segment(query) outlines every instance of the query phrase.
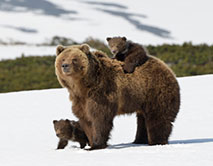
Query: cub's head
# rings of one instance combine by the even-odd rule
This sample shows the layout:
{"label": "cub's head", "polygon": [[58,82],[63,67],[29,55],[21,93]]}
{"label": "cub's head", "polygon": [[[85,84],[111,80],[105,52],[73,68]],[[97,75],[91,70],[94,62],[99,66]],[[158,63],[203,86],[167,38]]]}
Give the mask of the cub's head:
{"label": "cub's head", "polygon": [[108,43],[109,48],[113,55],[115,55],[119,53],[121,53],[126,50],[127,46],[127,41],[126,37],[114,37],[110,38],[112,37],[107,37],[106,39]]}
{"label": "cub's head", "polygon": [[53,121],[55,132],[56,132],[56,136],[62,139],[66,139],[67,140],[71,138],[73,133],[73,125],[72,125],[70,120],[66,119],[67,120],[58,120],[60,121],[55,120]]}
{"label": "cub's head", "polygon": [[88,60],[87,56],[90,52],[89,47],[87,44],[84,44],[80,45],[75,45],[67,47],[66,47],[59,45],[56,50],[56,59],[55,64],[56,74],[57,76],[61,76],[63,78],[71,77],[74,78],[81,78],[86,74],[88,67]]}

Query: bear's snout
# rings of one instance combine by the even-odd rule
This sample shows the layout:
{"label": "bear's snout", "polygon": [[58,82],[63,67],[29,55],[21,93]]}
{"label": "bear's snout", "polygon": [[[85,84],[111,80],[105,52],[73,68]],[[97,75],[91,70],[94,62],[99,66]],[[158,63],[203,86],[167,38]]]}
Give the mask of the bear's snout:
{"label": "bear's snout", "polygon": [[70,65],[68,64],[62,64],[61,67],[62,67],[64,72],[68,72],[69,70]]}
{"label": "bear's snout", "polygon": [[114,54],[118,53],[117,52],[116,48],[115,50],[112,50],[113,55]]}
{"label": "bear's snout", "polygon": [[56,136],[59,137],[60,137],[61,133],[62,134],[61,130],[57,129],[56,132]]}

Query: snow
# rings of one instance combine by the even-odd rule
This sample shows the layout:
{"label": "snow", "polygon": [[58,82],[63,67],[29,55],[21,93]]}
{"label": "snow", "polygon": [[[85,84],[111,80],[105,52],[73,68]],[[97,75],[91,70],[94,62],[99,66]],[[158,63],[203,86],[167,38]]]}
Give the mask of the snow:
{"label": "snow", "polygon": [[213,104],[213,75],[198,76],[178,78],[181,89],[181,108],[175,123],[173,132],[170,138],[170,145],[161,146],[134,145],[130,143],[134,140],[136,129],[136,119],[134,114],[130,116],[123,116],[117,117],[114,121],[114,128],[111,134],[110,146],[106,149],[93,151],[88,151],[80,149],[77,143],[70,142],[68,146],[63,150],[55,150],[58,141],[54,131],[52,121],[55,119],[67,118],[76,120],[71,110],[71,104],[68,99],[68,93],[66,89],[56,89],[16,92],[0,94],[1,118],[0,125],[1,136],[0,137],[0,165],[5,166],[26,166],[30,165],[41,166],[52,165],[50,166],[90,165],[97,166],[101,165],[106,166],[110,165],[114,166],[121,165],[129,166],[136,165],[174,165],[172,166],[189,165],[197,166],[204,165],[213,165],[213,134],[212,130],[213,122],[213,116],[212,112]]}
{"label": "snow", "polygon": [[145,44],[180,43],[191,41],[196,44],[203,43],[212,44],[212,35],[213,24],[212,20],[213,10],[212,11],[213,0],[207,0],[204,1],[200,0],[181,0],[177,1],[163,0],[159,1],[153,0],[124,0],[67,0],[2,0],[0,3],[0,30],[1,34],[0,39],[4,41],[16,40],[34,43],[39,43],[56,35],[69,37],[79,42],[83,41],[90,36],[100,39],[104,41],[107,36],[126,36],[133,41]]}
{"label": "snow", "polygon": [[43,56],[44,55],[51,55],[55,54],[55,47],[36,47],[35,44],[39,44],[50,41],[53,36],[60,36],[70,38],[78,42],[83,42],[86,38],[91,37],[99,39],[105,42],[106,37],[111,36],[125,36],[129,39],[144,45],[150,44],[155,45],[166,43],[171,44],[181,44],[185,42],[192,42],[196,44],[206,43],[210,45],[213,45],[212,34],[213,25],[212,18],[213,12],[212,8],[213,0],[186,0],[173,1],[167,0],[158,1],[154,0],[97,0],[11,0],[0,0],[0,41],[11,43],[16,41],[25,42],[31,45],[23,46],[8,46],[0,45],[0,52],[1,50],[0,60],[5,59],[13,59],[19,57],[23,54],[26,56],[33,55]]}

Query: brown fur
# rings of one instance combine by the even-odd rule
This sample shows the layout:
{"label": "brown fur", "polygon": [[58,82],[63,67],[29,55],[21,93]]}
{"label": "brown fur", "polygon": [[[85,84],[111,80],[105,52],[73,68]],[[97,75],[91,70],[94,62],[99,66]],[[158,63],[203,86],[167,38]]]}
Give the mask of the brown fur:
{"label": "brown fur", "polygon": [[123,68],[125,73],[130,73],[134,72],[135,68],[135,67],[139,66],[143,64],[147,61],[149,57],[148,54],[143,46],[136,43],[130,42],[132,41],[127,41],[126,37],[114,37],[112,38],[108,37],[107,39],[109,47],[111,51],[114,55],[113,59],[114,58],[120,61],[123,61],[124,63]]}
{"label": "brown fur", "polygon": [[163,144],[167,144],[169,136],[172,130],[172,123],[174,121],[179,110],[180,100],[179,86],[174,74],[163,62],[156,58],[149,56],[148,60],[142,65],[136,68],[133,74],[124,74],[122,67],[122,63],[114,59],[110,59],[101,52],[89,53],[89,48],[86,44],[82,45],[64,48],[57,56],[55,64],[56,70],[56,74],[61,85],[67,88],[70,94],[70,99],[72,102],[72,111],[79,119],[79,123],[85,132],[89,140],[92,149],[98,149],[106,147],[113,124],[113,120],[116,115],[125,114],[137,113],[137,124],[138,124],[136,136],[134,143],[147,143],[150,145]]}
{"label": "brown fur", "polygon": [[68,120],[58,120],[60,121],[55,120],[53,121],[54,127],[57,137],[59,137],[59,142],[57,148],[58,149],[64,149],[68,143],[69,140],[80,143],[80,148],[84,148],[88,142],[88,141],[87,137],[82,129],[79,124],[79,122],[73,121],[71,121],[67,119]]}

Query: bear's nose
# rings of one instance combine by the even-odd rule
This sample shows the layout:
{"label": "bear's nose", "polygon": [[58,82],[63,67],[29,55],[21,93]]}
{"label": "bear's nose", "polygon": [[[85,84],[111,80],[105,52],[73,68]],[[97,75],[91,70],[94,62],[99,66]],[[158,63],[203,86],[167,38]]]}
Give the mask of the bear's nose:
{"label": "bear's nose", "polygon": [[112,53],[115,54],[116,54],[117,51],[116,50],[112,50]]}
{"label": "bear's nose", "polygon": [[61,133],[61,131],[60,130],[56,130],[56,134],[58,137]]}
{"label": "bear's nose", "polygon": [[64,72],[68,72],[69,70],[69,64],[64,64],[60,65],[62,66]]}
{"label": "bear's nose", "polygon": [[69,64],[62,64],[63,69],[64,68],[68,68],[69,66]]}

